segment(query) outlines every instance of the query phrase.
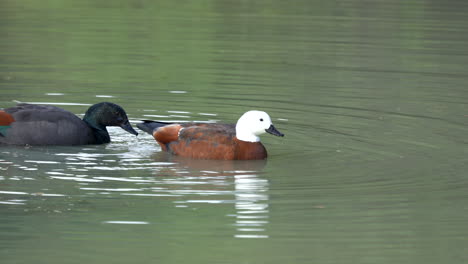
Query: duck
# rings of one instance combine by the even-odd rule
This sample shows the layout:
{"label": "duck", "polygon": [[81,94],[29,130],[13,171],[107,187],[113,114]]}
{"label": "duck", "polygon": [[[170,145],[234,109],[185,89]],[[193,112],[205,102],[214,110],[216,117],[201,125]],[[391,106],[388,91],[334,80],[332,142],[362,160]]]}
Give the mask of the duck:
{"label": "duck", "polygon": [[179,156],[197,159],[232,160],[255,160],[266,159],[268,155],[265,147],[260,141],[260,135],[267,133],[281,137],[285,135],[278,131],[272,123],[270,116],[265,111],[251,110],[243,114],[238,120],[236,124],[200,123],[195,122],[183,123],[171,123],[146,120],[137,124],[138,128],[154,137],[162,150]]}
{"label": "duck", "polygon": [[119,126],[126,131],[134,135],[138,135],[138,132],[133,129],[123,108],[116,104],[108,102],[102,102],[90,106],[82,119],[70,112],[56,106],[21,103],[13,107],[0,110],[0,145],[76,145],[103,144],[111,142],[106,126]]}

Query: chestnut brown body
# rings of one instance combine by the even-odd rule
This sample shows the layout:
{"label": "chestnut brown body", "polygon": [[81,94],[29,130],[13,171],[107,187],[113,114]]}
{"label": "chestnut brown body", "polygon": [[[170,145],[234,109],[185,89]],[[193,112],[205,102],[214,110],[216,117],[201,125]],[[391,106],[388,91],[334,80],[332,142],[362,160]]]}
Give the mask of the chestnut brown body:
{"label": "chestnut brown body", "polygon": [[267,152],[260,140],[259,136],[266,133],[281,137],[285,136],[275,128],[268,114],[262,111],[252,110],[243,114],[235,124],[199,123],[179,123],[177,124],[146,120],[142,123],[136,124],[138,128],[152,135],[159,144],[163,150],[179,156],[200,159],[235,160],[258,160],[267,158]]}
{"label": "chestnut brown body", "polygon": [[[235,125],[223,124],[213,124],[186,123],[182,124],[167,124],[159,127],[155,127],[152,134],[163,150],[179,156],[200,159],[237,160],[254,160],[267,158],[267,151],[261,142],[250,142],[242,141],[236,138],[235,129]],[[138,127],[142,128],[140,123]]]}

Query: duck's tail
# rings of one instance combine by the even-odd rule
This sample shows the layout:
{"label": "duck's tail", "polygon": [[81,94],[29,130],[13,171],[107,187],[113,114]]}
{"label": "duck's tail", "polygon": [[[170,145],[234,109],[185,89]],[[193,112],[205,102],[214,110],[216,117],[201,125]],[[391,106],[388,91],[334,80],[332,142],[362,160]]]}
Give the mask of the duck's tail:
{"label": "duck's tail", "polygon": [[142,119],[143,123],[138,123],[137,126],[138,128],[147,133],[151,135],[153,134],[153,131],[160,127],[167,126],[165,125],[169,125],[172,123],[154,121],[148,120],[143,120]]}

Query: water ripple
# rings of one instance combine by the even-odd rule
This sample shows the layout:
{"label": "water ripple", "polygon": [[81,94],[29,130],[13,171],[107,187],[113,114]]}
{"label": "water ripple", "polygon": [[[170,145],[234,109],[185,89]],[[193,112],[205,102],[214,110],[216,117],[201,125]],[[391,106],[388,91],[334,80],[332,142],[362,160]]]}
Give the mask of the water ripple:
{"label": "water ripple", "polygon": [[[241,238],[266,236],[269,213],[268,180],[259,176],[267,161],[254,161],[250,162],[193,160],[170,156],[162,152],[151,136],[143,136],[136,142],[134,137],[127,137],[126,132],[117,128],[112,130],[113,143],[107,145],[72,147],[56,147],[6,148],[5,152],[13,159],[0,158],[1,171],[8,172],[0,178],[1,182],[19,181],[20,185],[12,186],[0,191],[0,204],[14,206],[36,206],[34,210],[40,207],[49,212],[60,212],[74,210],[76,203],[69,200],[92,200],[102,197],[118,199],[150,201],[165,202],[177,210],[196,209],[206,206],[227,207],[236,212],[224,215],[232,224],[232,228],[237,230],[235,236]],[[28,199],[12,199],[8,196],[32,197],[36,196],[60,200],[64,208],[54,209],[46,208],[47,200],[35,201]],[[36,180],[39,186],[38,191],[24,192],[17,188],[27,180]],[[167,111],[173,114],[191,114],[187,111]],[[118,223],[118,220],[114,221],[109,220],[105,223]]]}

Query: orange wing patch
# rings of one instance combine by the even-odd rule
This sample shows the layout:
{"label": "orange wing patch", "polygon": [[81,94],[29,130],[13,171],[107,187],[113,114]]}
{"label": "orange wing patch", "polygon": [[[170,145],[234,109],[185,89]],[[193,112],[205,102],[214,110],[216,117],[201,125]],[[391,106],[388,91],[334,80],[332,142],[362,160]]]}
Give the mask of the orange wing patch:
{"label": "orange wing patch", "polygon": [[4,111],[1,111],[0,109],[0,126],[7,126],[14,122],[15,121],[13,117],[9,114]]}
{"label": "orange wing patch", "polygon": [[177,124],[173,125],[168,125],[157,129],[153,132],[153,136],[160,145],[165,152],[167,150],[166,145],[167,144],[174,141],[177,141],[179,136],[179,131],[181,130],[182,126]]}

